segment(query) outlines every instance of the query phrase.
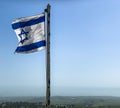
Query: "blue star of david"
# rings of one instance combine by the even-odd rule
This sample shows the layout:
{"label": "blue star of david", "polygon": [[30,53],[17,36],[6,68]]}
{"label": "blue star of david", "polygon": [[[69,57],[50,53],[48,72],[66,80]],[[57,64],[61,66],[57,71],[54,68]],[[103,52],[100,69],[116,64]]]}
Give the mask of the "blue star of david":
{"label": "blue star of david", "polygon": [[[30,32],[26,32],[22,29],[20,34],[17,35],[20,37],[20,40],[21,38],[20,43],[22,43],[23,44],[25,40],[28,40],[27,34]],[[23,35],[25,35],[25,38],[23,40]]]}

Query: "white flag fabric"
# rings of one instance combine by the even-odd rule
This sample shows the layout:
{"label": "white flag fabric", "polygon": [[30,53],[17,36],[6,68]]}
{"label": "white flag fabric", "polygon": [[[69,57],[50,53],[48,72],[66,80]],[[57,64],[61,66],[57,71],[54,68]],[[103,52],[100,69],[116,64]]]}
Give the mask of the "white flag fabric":
{"label": "white flag fabric", "polygon": [[29,17],[19,18],[17,19],[12,22],[12,27],[14,30],[18,38],[18,42],[19,41],[17,49],[14,51],[17,53],[24,53],[22,54],[30,53],[34,52],[39,51],[45,48],[46,44],[45,33],[45,14],[42,14],[38,15]]}

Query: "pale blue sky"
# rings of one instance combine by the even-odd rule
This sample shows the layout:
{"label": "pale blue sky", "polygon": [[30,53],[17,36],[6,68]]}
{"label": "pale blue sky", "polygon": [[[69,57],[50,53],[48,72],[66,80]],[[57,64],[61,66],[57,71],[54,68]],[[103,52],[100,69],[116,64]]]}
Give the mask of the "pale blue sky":
{"label": "pale blue sky", "polygon": [[[1,0],[0,3],[0,30],[1,38],[0,47],[1,51],[0,56],[0,96],[25,96],[29,95],[36,96],[40,96],[45,95],[46,74],[45,71],[45,50],[43,51],[25,55],[18,54],[14,54],[14,50],[16,49],[18,43],[17,38],[11,26],[12,21],[17,18],[22,17],[35,15],[43,12],[49,2],[51,6],[51,81],[52,95],[88,95],[95,95],[89,92],[80,92],[80,88],[98,88],[120,88],[120,0],[65,0],[23,0],[19,1],[13,0]],[[107,94],[108,91],[102,94],[105,95],[117,95],[113,93]]]}

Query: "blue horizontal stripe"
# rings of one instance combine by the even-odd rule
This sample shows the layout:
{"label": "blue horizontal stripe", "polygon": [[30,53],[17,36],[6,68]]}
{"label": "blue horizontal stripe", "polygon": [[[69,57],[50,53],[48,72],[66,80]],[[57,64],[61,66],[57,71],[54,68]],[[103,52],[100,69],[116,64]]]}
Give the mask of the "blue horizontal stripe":
{"label": "blue horizontal stripe", "polygon": [[42,22],[45,22],[45,16],[41,16],[43,17],[39,17],[38,19],[32,19],[28,21],[22,22],[13,23],[12,26],[13,29],[24,28],[22,27],[34,25]]}
{"label": "blue horizontal stripe", "polygon": [[15,51],[16,53],[17,51],[17,53],[30,51],[41,47],[46,46],[46,41],[44,40],[42,41],[38,41],[40,42],[33,43],[29,45],[22,46],[18,47],[17,48]]}

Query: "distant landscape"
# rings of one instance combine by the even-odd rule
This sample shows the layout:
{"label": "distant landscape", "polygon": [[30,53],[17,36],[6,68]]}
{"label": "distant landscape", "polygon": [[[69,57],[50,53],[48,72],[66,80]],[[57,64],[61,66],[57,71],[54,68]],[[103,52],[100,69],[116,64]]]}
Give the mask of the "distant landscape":
{"label": "distant landscape", "polygon": [[[51,108],[120,108],[120,97],[104,96],[55,96],[51,97]],[[45,108],[45,97],[1,97],[0,100],[0,108]]]}

